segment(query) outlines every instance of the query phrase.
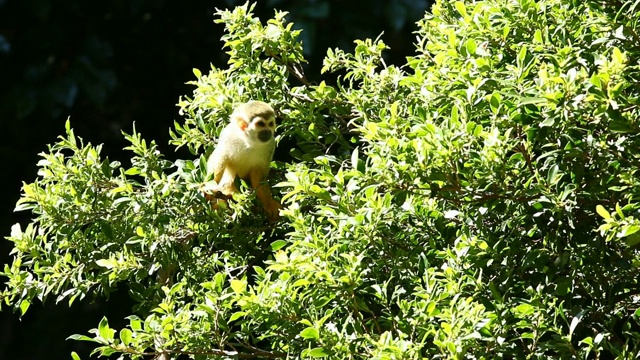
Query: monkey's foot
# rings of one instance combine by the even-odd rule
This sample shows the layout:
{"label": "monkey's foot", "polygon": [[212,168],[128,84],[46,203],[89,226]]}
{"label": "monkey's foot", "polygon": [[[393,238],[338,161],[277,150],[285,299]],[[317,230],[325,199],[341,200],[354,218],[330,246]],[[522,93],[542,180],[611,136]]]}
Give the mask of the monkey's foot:
{"label": "monkey's foot", "polygon": [[273,200],[263,205],[267,216],[267,218],[269,222],[273,222],[277,221],[280,215],[279,216],[279,212],[282,208],[282,206],[277,200]]}

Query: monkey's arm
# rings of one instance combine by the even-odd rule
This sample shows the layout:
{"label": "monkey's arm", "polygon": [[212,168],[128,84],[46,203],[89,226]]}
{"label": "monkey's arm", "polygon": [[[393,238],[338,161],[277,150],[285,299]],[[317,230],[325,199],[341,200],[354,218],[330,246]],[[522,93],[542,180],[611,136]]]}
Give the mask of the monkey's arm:
{"label": "monkey's arm", "polygon": [[218,184],[220,190],[224,195],[231,196],[238,191],[237,190],[235,185],[236,171],[233,167],[229,166],[224,166],[222,173],[216,181]]}

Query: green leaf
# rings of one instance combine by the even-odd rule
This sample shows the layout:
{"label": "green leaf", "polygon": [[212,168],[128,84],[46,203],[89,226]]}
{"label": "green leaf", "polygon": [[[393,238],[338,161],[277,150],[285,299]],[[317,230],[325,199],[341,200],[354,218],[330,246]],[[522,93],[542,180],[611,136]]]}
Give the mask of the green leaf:
{"label": "green leaf", "polygon": [[640,233],[634,233],[631,235],[626,237],[625,240],[625,244],[630,247],[635,247],[639,245],[640,243]]}
{"label": "green leaf", "polygon": [[464,3],[460,1],[456,1],[454,5],[459,14],[465,17],[467,16],[466,7]]}
{"label": "green leaf", "polygon": [[300,332],[300,336],[305,339],[310,339],[317,340],[319,337],[319,333],[317,329],[313,327],[308,327],[304,329],[304,330]]}
{"label": "green leaf", "polygon": [[126,175],[131,175],[129,176],[137,175],[141,174],[141,170],[139,168],[135,167],[128,168],[125,172]]}
{"label": "green leaf", "polygon": [[549,169],[547,177],[547,182],[550,184],[555,184],[556,180],[556,177],[558,173],[559,169],[558,165],[555,165],[555,164]]}
{"label": "green leaf", "polygon": [[216,291],[221,291],[224,285],[225,279],[226,279],[224,274],[220,273],[216,273],[214,276],[214,280],[215,288]]}
{"label": "green leaf", "polygon": [[233,313],[229,318],[228,322],[232,322],[242,317],[246,316],[247,313],[243,311],[239,311],[234,313]]}
{"label": "green leaf", "polygon": [[136,227],[136,234],[141,237],[145,237],[145,233],[144,229],[140,226]]}
{"label": "green leaf", "polygon": [[640,226],[636,225],[629,225],[629,226],[625,228],[625,231],[624,236],[629,236],[633,234],[634,234],[640,230]]}
{"label": "green leaf", "polygon": [[310,282],[306,279],[298,279],[290,286],[294,287],[305,286],[310,284]]}
{"label": "green leaf", "polygon": [[522,45],[516,59],[518,67],[521,69],[519,70],[524,70],[524,64],[527,54],[527,47]]}
{"label": "green leaf", "polygon": [[613,55],[612,57],[615,62],[622,64],[626,62],[626,57],[618,47],[614,47],[613,50]]}
{"label": "green leaf", "polygon": [[459,114],[458,111],[459,111],[457,106],[453,105],[452,107],[451,114],[451,122],[454,123],[458,123],[459,118]]}
{"label": "green leaf", "polygon": [[125,346],[129,345],[132,339],[132,331],[126,328],[124,328],[120,330],[119,336],[121,341]]}
{"label": "green leaf", "polygon": [[543,43],[542,33],[540,29],[536,29],[536,31],[534,33],[534,41],[538,43]]}
{"label": "green leaf", "polygon": [[311,350],[308,353],[309,356],[316,358],[329,356],[330,354],[326,352],[327,351],[323,348],[315,348]]}
{"label": "green leaf", "polygon": [[516,313],[521,317],[525,317],[534,313],[535,312],[535,308],[529,304],[525,303],[522,303],[515,308]]}
{"label": "green leaf", "polygon": [[98,330],[99,336],[108,342],[111,342],[113,339],[114,332],[113,330],[109,328],[108,321],[106,317],[103,317],[100,322],[98,328]]}
{"label": "green leaf", "polygon": [[547,102],[549,101],[545,98],[541,97],[528,97],[521,99],[519,102],[519,106],[531,105],[531,104],[535,105],[548,103]]}
{"label": "green leaf", "polygon": [[283,247],[287,244],[287,241],[283,240],[277,240],[272,243],[271,244],[271,248],[274,252],[281,249]]}
{"label": "green leaf", "polygon": [[85,335],[75,334],[68,337],[67,336],[67,340],[86,341],[95,342],[99,342],[95,339],[87,336]]}
{"label": "green leaf", "polygon": [[71,356],[73,360],[81,360],[80,356],[74,351],[72,353],[71,351]]}
{"label": "green leaf", "polygon": [[246,288],[246,282],[241,280],[236,279],[232,279],[230,282],[230,285],[234,292],[238,294],[244,293],[244,292]]}
{"label": "green leaf", "polygon": [[492,111],[496,114],[498,113],[501,102],[501,95],[497,92],[495,92],[491,95],[490,100],[490,104]]}
{"label": "green leaf", "polygon": [[593,346],[593,341],[592,337],[587,337],[579,341],[579,344],[583,344],[582,343],[586,344],[590,346]]}
{"label": "green leaf", "polygon": [[26,300],[22,300],[19,307],[20,309],[21,315],[24,315],[30,306],[30,304],[31,304],[29,300],[25,299]]}
{"label": "green leaf", "polygon": [[602,218],[606,219],[610,219],[611,217],[610,213],[601,205],[597,205],[596,207],[596,211]]}
{"label": "green leaf", "polygon": [[103,267],[109,269],[115,267],[114,261],[113,261],[110,259],[98,259],[100,260],[96,260],[96,264],[101,267]]}
{"label": "green leaf", "polygon": [[550,127],[554,125],[555,123],[555,118],[553,117],[549,117],[542,121],[539,126],[542,127]]}
{"label": "green leaf", "polygon": [[137,316],[133,315],[127,317],[129,320],[131,329],[135,331],[141,331],[142,329],[142,322]]}
{"label": "green leaf", "polygon": [[474,39],[471,38],[466,41],[465,46],[467,50],[467,52],[471,55],[475,55],[476,53],[477,45]]}
{"label": "green leaf", "polygon": [[110,346],[103,346],[98,348],[97,349],[102,357],[107,357],[117,352],[118,351]]}

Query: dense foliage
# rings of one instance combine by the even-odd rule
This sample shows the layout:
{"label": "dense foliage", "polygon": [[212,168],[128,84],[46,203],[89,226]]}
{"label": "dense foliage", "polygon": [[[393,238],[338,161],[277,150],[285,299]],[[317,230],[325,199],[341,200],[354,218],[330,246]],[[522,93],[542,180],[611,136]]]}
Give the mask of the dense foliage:
{"label": "dense foliage", "polygon": [[[302,72],[303,55],[298,33],[280,12],[264,24],[251,15],[251,5],[218,12],[230,61],[226,69],[196,70],[195,91],[179,102],[185,120],[174,124],[172,144],[189,148],[195,159],[170,162],[137,132],[125,135],[133,154],[130,166],[100,158],[100,147],[84,143],[67,124],[66,136],[44,153],[37,181],[25,185],[18,209],[32,211],[36,218],[26,227],[15,225],[9,238],[14,244],[14,263],[3,270],[8,284],[3,301],[25,313],[35,298],[71,302],[127,287],[137,303],[126,327],[113,330],[105,317],[89,335],[73,335],[74,339],[94,341],[100,354],[121,353],[123,358],[185,354],[195,358],[314,357],[378,359],[413,358],[635,358],[640,356],[640,231],[637,175],[639,168],[640,14],[637,1],[592,3],[554,0],[439,1],[420,22],[415,53],[404,67],[386,66],[382,53],[387,47],[381,40],[357,40],[354,53],[329,49],[322,71],[340,76],[336,84],[310,83]],[[288,160],[275,163],[271,180],[284,202],[283,220],[274,226],[267,224],[247,186],[226,211],[213,211],[198,189],[206,179],[204,163],[234,104],[249,99],[268,100],[279,112],[280,151],[290,150]]]}

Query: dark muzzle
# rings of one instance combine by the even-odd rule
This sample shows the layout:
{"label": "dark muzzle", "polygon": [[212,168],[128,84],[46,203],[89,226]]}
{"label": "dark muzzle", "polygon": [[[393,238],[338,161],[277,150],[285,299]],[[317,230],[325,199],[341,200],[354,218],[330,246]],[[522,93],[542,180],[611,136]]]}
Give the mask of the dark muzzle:
{"label": "dark muzzle", "polygon": [[270,140],[272,135],[271,131],[267,130],[263,130],[258,133],[258,137],[262,142],[266,142]]}

